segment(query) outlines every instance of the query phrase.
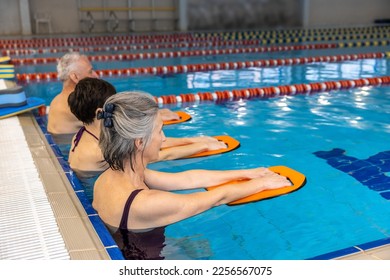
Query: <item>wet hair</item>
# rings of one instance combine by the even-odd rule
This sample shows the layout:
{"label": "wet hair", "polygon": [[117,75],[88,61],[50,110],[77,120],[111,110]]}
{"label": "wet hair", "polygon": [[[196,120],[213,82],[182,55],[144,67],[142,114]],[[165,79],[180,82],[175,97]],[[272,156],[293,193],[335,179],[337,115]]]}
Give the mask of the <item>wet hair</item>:
{"label": "wet hair", "polygon": [[70,52],[61,57],[59,61],[58,60],[57,69],[58,77],[61,81],[65,81],[69,79],[70,72],[75,70],[77,65],[76,64],[79,60],[83,58],[87,58],[87,56],[83,55],[78,52]]}
{"label": "wet hair", "polygon": [[112,95],[116,94],[116,90],[113,85],[108,82],[101,79],[95,78],[84,78],[77,83],[73,92],[69,95],[68,100],[68,104],[72,113],[77,117],[77,119],[86,124],[92,124],[96,116],[96,111],[98,108],[102,108],[106,100]]}
{"label": "wet hair", "polygon": [[[141,139],[145,147],[150,140],[158,112],[158,106],[153,96],[144,92],[131,91],[133,92],[122,92],[109,97],[104,105],[103,110],[104,118],[110,118],[112,124],[105,126],[103,121],[101,127],[101,131],[99,143],[103,156],[105,160],[113,170],[120,170],[124,171],[124,167],[125,161],[130,160],[130,166],[134,171],[134,164],[136,152],[135,140]],[[113,113],[104,114],[107,110]]]}

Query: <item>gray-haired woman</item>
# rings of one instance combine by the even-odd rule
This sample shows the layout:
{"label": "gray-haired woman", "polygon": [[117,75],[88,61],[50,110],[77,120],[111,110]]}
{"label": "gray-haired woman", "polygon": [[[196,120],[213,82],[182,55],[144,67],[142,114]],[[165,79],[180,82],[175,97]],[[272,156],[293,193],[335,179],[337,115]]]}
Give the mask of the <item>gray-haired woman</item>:
{"label": "gray-haired woman", "polygon": [[[138,92],[126,92],[109,97],[98,117],[103,119],[99,143],[104,157],[110,168],[100,175],[95,184],[94,191],[93,206],[101,218],[112,232],[121,231],[123,236],[127,233],[143,232],[168,225],[198,214],[218,205],[225,204],[240,198],[268,189],[273,189],[291,185],[286,178],[275,173],[266,168],[259,168],[240,170],[226,170],[222,171],[208,170],[193,170],[175,173],[158,172],[147,168],[147,163],[155,161],[158,157],[161,145],[166,140],[162,129],[163,122],[156,103],[151,95]],[[169,191],[202,188],[220,184],[238,179],[251,179],[245,182],[234,184],[208,191],[202,191],[186,194],[180,194]],[[132,248],[137,245],[131,244]]]}

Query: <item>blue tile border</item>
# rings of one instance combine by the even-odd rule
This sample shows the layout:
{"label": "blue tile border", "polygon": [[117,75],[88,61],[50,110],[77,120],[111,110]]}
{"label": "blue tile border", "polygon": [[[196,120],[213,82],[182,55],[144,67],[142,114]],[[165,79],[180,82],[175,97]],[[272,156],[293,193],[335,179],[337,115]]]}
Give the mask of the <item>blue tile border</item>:
{"label": "blue tile border", "polygon": [[112,260],[124,260],[122,252],[118,249],[120,248],[106,248],[106,249]]}
{"label": "blue tile border", "polygon": [[379,247],[390,244],[390,237],[388,238],[386,238],[378,240],[372,241],[359,245],[356,246],[360,248],[363,250],[367,250]]}
{"label": "blue tile border", "polygon": [[77,191],[75,192],[80,201],[84,208],[88,216],[91,215],[97,215],[96,211],[95,211],[90,202],[84,190],[82,191]]}
{"label": "blue tile border", "polygon": [[314,257],[306,259],[307,260],[330,260],[336,258],[345,256],[351,254],[360,252],[361,251],[354,247],[350,247],[348,248],[347,248],[324,254]]}
{"label": "blue tile border", "polygon": [[[58,146],[54,144],[51,144],[51,147],[53,151],[57,158],[58,157],[63,157],[61,152]],[[53,143],[53,140],[51,138],[47,137],[46,138],[49,143]]]}
{"label": "blue tile border", "polygon": [[329,260],[331,259],[343,257],[351,254],[358,253],[362,251],[365,251],[383,246],[388,245],[390,244],[390,236],[389,238],[385,238],[369,242],[339,250],[331,252],[307,259],[308,260]]}
{"label": "blue tile border", "polygon": [[75,192],[78,191],[84,191],[84,189],[80,182],[75,180],[75,175],[71,172],[66,172],[64,169],[65,174],[73,188]]}
{"label": "blue tile border", "polygon": [[106,251],[112,260],[124,260],[123,254],[112,237],[111,233],[107,229],[103,222],[97,214],[93,208],[88,198],[85,193],[83,186],[79,180],[70,168],[68,162],[64,158],[59,147],[55,143],[51,135],[47,133],[46,127],[46,123],[43,119],[43,117],[35,116],[36,121],[40,127],[62,168],[80,202],[83,206],[89,218]]}

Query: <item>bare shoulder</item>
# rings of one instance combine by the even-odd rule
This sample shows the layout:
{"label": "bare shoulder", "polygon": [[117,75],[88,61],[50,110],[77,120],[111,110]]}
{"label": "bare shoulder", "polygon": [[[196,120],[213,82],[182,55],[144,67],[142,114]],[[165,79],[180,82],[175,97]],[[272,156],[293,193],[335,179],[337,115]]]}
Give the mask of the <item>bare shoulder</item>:
{"label": "bare shoulder", "polygon": [[54,106],[58,106],[62,101],[64,99],[62,93],[60,93],[56,95],[52,100],[50,104],[50,107]]}
{"label": "bare shoulder", "polygon": [[54,97],[50,104],[49,113],[49,117],[52,116],[57,116],[63,114],[66,110],[68,106],[67,105],[67,101],[66,99],[66,104],[62,94],[58,94],[58,95]]}

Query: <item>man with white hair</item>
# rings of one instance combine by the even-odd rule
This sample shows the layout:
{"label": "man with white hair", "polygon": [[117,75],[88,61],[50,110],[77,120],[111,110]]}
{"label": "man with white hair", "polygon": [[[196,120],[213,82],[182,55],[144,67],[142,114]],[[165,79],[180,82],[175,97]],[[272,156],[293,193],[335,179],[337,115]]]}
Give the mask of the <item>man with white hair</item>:
{"label": "man with white hair", "polygon": [[[71,112],[68,103],[68,97],[74,90],[77,83],[84,78],[98,78],[98,75],[95,71],[87,56],[76,52],[71,52],[64,55],[59,61],[57,67],[58,77],[63,83],[62,91],[53,99],[50,105],[48,116],[48,123],[47,127],[48,131],[53,137],[57,144],[69,144],[74,134],[78,132],[83,125]],[[174,120],[179,119],[179,116],[174,112],[168,109],[161,109],[160,111],[164,120]]]}
{"label": "man with white hair", "polygon": [[89,60],[87,56],[76,52],[72,52],[64,55],[59,61],[57,67],[58,77],[63,83],[62,91],[53,99],[50,105],[48,119],[48,124],[47,128],[49,133],[56,135],[68,134],[72,135],[78,131],[83,124],[72,114],[68,105],[68,97],[74,90],[77,83],[82,79],[87,77],[98,78],[98,76]]}

